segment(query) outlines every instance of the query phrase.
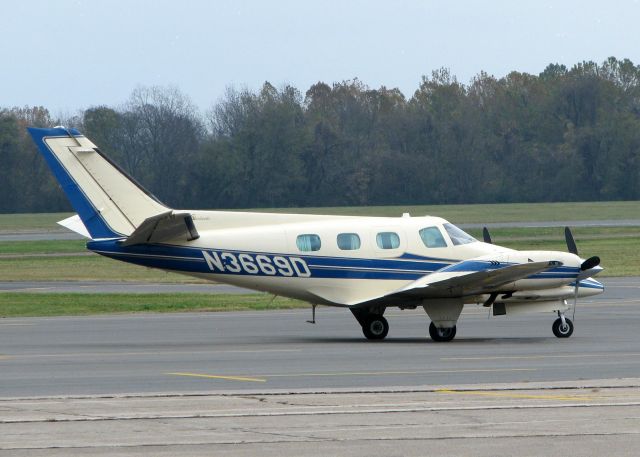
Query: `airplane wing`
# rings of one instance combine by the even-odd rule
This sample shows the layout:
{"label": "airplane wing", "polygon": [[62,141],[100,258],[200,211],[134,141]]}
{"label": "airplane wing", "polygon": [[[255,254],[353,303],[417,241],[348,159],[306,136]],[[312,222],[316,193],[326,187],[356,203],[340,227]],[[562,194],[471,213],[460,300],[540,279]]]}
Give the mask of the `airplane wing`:
{"label": "airplane wing", "polygon": [[175,213],[171,210],[145,219],[133,232],[133,233],[122,242],[122,246],[156,243],[171,240],[180,240],[191,241],[200,237],[195,227],[191,214],[187,213]]}
{"label": "airplane wing", "polygon": [[[562,266],[562,262],[556,261],[532,262],[521,264],[508,264],[504,266],[498,262],[479,262],[475,260],[470,260],[458,263],[431,274],[422,277],[404,287],[389,294],[358,303],[351,303],[350,306],[366,307],[378,304],[407,303],[414,303],[425,299],[461,297],[493,293],[499,291],[501,287],[513,282],[550,269]],[[485,268],[478,270],[478,264],[484,264]]]}

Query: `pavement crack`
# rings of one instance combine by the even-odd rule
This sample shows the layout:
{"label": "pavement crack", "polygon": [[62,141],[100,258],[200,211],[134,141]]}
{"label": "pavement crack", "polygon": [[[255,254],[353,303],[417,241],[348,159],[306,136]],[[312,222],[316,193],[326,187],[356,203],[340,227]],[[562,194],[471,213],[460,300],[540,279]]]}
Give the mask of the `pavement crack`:
{"label": "pavement crack", "polygon": [[317,437],[308,435],[300,435],[260,430],[244,428],[233,428],[232,430],[241,432],[267,436],[271,436],[285,438],[292,438],[296,440],[305,441],[334,441],[334,439],[330,438]]}

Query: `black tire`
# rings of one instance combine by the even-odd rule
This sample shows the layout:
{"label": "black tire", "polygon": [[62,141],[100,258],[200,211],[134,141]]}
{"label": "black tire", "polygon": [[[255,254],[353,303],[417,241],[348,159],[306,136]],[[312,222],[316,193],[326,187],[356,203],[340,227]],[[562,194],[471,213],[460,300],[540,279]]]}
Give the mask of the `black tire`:
{"label": "black tire", "polygon": [[552,330],[555,336],[559,338],[567,338],[571,336],[574,330],[574,326],[571,320],[565,317],[566,324],[563,328],[561,317],[555,320],[552,326]]}
{"label": "black tire", "polygon": [[429,326],[429,334],[433,341],[438,342],[447,342],[453,340],[456,334],[456,326],[454,325],[453,327],[447,328],[438,329],[432,321]]}
{"label": "black tire", "polygon": [[381,315],[372,315],[366,319],[365,323],[362,327],[363,332],[365,337],[370,340],[380,340],[384,339],[387,335],[389,330],[389,325],[386,319]]}

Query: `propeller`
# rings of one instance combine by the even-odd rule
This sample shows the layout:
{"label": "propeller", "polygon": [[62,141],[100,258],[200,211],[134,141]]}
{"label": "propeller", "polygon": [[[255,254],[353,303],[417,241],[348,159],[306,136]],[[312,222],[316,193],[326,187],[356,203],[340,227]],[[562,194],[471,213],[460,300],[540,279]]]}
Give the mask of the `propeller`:
{"label": "propeller", "polygon": [[483,227],[483,241],[488,244],[492,244],[492,240],[489,232],[487,228],[488,227]]}
{"label": "propeller", "polygon": [[[578,250],[572,233],[569,227],[565,227],[565,239],[567,246],[569,252],[573,254],[578,255]],[[600,264],[600,258],[597,256],[593,256],[585,260],[584,260],[580,266],[580,271],[586,271],[592,269]],[[575,281],[574,292],[573,320],[575,319],[575,315],[579,288],[580,276],[577,276]]]}
{"label": "propeller", "polygon": [[581,268],[580,266],[581,271],[585,271],[593,268],[599,265],[600,263],[600,258],[597,256],[592,256],[584,261],[581,265]]}
{"label": "propeller", "polygon": [[569,227],[565,227],[565,238],[567,246],[569,252],[575,254],[575,255],[579,255],[575,241],[571,231]]}

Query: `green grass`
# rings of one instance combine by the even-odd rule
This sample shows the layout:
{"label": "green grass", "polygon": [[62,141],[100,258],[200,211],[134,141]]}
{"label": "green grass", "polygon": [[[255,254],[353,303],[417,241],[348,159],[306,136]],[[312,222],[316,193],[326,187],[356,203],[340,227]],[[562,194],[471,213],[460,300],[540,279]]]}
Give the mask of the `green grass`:
{"label": "green grass", "polygon": [[20,258],[0,256],[0,281],[120,281],[166,283],[202,283],[202,280],[179,274],[133,265],[107,258],[95,254],[87,256],[59,256],[54,257],[38,256],[32,256]]}
{"label": "green grass", "polygon": [[388,206],[350,207],[292,208],[257,209],[253,211],[267,212],[346,215],[369,216],[399,216],[403,213],[407,212],[414,216],[420,216],[429,215],[442,217],[456,223],[526,222],[541,221],[600,220],[613,220],[636,219],[640,217],[640,201],[626,201],[624,202],[579,202],[545,203],[489,204],[455,205],[410,205]]}
{"label": "green grass", "polygon": [[[398,216],[407,211],[415,216],[428,215],[439,216],[457,223],[523,222],[541,221],[588,220],[612,220],[635,219],[640,216],[640,201],[624,201],[622,202],[578,202],[544,203],[488,204],[456,205],[408,205],[386,206],[352,207],[283,208],[255,209],[250,211],[319,214],[382,216]],[[0,232],[44,230],[53,230],[60,229],[56,222],[70,216],[72,213],[44,213],[40,214],[8,214],[0,215]]]}
{"label": "green grass", "polygon": [[76,253],[87,252],[85,246],[87,241],[83,240],[39,240],[37,241],[4,241],[0,242],[0,255],[10,254],[53,254]]}
{"label": "green grass", "polygon": [[22,214],[0,214],[0,232],[28,231],[45,230],[53,230],[64,229],[55,222],[65,219],[74,213],[24,213]]}
{"label": "green grass", "polygon": [[279,297],[274,300],[272,296],[265,294],[235,295],[185,293],[173,294],[93,294],[71,293],[67,294],[47,293],[0,293],[0,317],[62,316],[67,315],[82,315],[153,312],[219,311],[261,310],[274,309],[289,309],[310,306],[302,301]]}

